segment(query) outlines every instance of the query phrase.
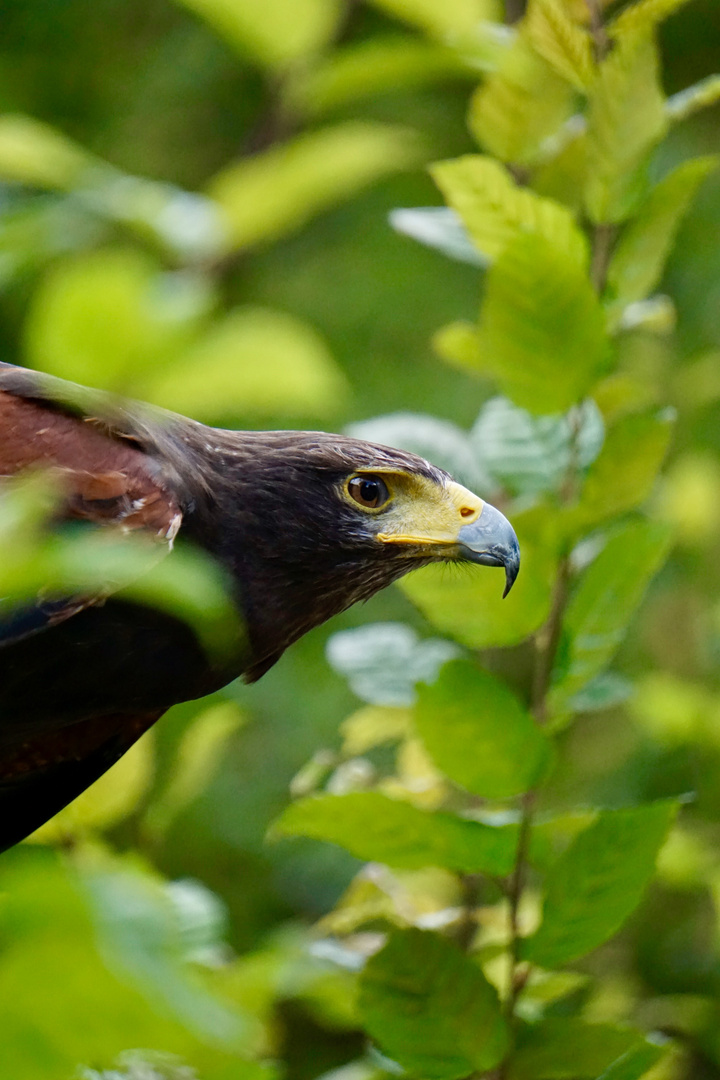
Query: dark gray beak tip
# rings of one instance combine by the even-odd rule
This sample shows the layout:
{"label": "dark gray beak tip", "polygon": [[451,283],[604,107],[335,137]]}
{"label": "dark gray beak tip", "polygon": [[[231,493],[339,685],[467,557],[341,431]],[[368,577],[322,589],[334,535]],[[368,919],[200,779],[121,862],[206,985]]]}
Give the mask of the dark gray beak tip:
{"label": "dark gray beak tip", "polygon": [[479,518],[471,524],[462,527],[457,535],[464,559],[478,564],[504,567],[506,580],[503,598],[507,596],[518,576],[520,565],[520,549],[516,534],[509,522],[498,510],[489,503],[485,503]]}

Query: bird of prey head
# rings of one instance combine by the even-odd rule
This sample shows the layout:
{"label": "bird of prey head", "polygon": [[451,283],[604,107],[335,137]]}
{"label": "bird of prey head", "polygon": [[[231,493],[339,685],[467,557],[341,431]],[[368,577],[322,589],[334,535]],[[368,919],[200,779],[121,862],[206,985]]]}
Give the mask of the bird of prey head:
{"label": "bird of prey head", "polygon": [[316,432],[227,432],[141,406],[121,406],[94,392],[0,363],[0,476],[12,476],[34,468],[46,468],[62,493],[62,514],[114,529],[152,533],[172,543],[176,536],[197,545],[226,568],[246,633],[246,646],[220,666],[205,652],[192,628],[174,617],[123,597],[71,596],[0,614],[0,851],[35,828],[96,779],[171,705],[213,691],[240,674],[250,681],[259,678],[294,640],[332,615],[375,593],[413,568],[434,561],[463,561],[504,568],[507,593],[519,571],[519,549],[513,529],[499,511],[418,456],[358,440]]}

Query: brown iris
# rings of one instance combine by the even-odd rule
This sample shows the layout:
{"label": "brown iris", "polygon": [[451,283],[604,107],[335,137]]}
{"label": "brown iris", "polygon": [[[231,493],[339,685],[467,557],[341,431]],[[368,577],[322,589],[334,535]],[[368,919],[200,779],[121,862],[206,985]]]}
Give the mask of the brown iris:
{"label": "brown iris", "polygon": [[368,474],[353,477],[348,481],[347,490],[353,500],[363,507],[374,509],[382,506],[389,500],[390,494],[384,481],[377,475]]}

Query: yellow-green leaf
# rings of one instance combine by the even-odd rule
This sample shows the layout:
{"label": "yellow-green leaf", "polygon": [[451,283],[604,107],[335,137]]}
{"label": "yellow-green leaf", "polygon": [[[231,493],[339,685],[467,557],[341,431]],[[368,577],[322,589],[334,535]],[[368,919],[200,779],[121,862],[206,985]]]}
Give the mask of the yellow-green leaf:
{"label": "yellow-green leaf", "polygon": [[536,51],[547,60],[556,72],[580,91],[585,90],[593,75],[592,39],[588,31],[572,19],[563,0],[530,0],[527,11],[526,21],[529,37]]}
{"label": "yellow-green leaf", "polygon": [[72,188],[78,181],[81,175],[92,167],[97,160],[81,147],[49,125],[24,115],[6,114],[0,118],[0,180],[21,183],[37,187],[66,190]]}

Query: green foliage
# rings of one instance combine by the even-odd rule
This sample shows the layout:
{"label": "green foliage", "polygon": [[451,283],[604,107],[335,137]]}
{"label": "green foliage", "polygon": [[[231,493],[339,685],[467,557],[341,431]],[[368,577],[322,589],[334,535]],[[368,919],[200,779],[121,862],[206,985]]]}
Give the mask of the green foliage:
{"label": "green foliage", "polygon": [[[422,454],[504,510],[520,536],[522,573],[505,601],[499,571],[426,566],[375,601],[367,626],[355,610],[330,638],[308,635],[260,685],[178,707],[93,787],[0,864],[0,1014],[3,1074],[28,1080],[386,1080],[393,1076],[519,1080],[691,1080],[717,1070],[718,751],[720,618],[717,333],[712,285],[718,220],[711,125],[692,124],[657,151],[669,127],[719,101],[718,75],[664,97],[697,67],[696,40],[712,51],[719,17],[678,0],[589,5],[583,0],[533,0],[511,25],[497,0],[366,0],[346,16],[338,0],[148,0],[142,13],[128,0],[103,25],[78,4],[32,0],[4,18],[0,79],[13,110],[0,117],[0,330],[7,353],[35,367],[232,426],[313,422]],[[0,508],[0,608],[50,589],[65,595],[114,590],[179,614],[217,655],[242,638],[220,574],[190,551],[76,530],[47,533],[54,500],[41,477],[3,492]],[[469,154],[461,86],[473,81],[468,126],[481,151]],[[663,36],[663,72],[654,33],[667,16],[684,32]],[[435,326],[434,348],[455,370],[433,368],[425,342]],[[425,160],[446,204],[434,207],[432,182],[417,171]],[[281,924],[322,916],[311,931]],[[696,800],[672,825],[688,790]],[[706,177],[701,213],[691,207]]]}
{"label": "green foliage", "polygon": [[361,980],[359,1005],[362,1018],[371,1036],[408,1071],[437,1080],[458,1080],[473,1071],[488,1069],[500,1060],[507,1046],[507,1036],[496,992],[476,965],[455,946],[440,936],[412,929],[393,933],[381,951],[368,961]]}

